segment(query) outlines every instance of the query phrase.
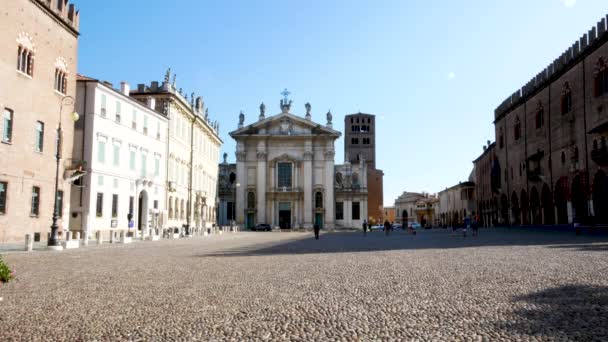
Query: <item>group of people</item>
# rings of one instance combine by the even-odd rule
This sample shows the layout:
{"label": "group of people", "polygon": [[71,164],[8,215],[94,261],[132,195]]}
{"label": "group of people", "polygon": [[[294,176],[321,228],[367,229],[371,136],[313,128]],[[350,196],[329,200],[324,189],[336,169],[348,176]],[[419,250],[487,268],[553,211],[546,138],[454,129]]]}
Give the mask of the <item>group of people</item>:
{"label": "group of people", "polygon": [[[389,235],[390,232],[394,230],[394,225],[387,220],[386,220],[383,225],[383,230],[385,233],[385,235]],[[362,225],[363,231],[363,232],[364,237],[369,229],[371,232],[371,226],[366,222],[368,221],[364,220]],[[410,234],[416,235],[416,231],[410,226],[408,226],[407,229],[408,233],[412,233]],[[406,229],[405,227],[404,230]]]}
{"label": "group of people", "polygon": [[[463,221],[462,228],[463,237],[467,237],[467,229],[472,229],[472,233],[474,237],[478,236],[479,222],[479,215],[474,215],[473,217],[467,216],[466,215]],[[456,235],[455,234],[458,228],[457,225],[452,225],[452,235]]]}

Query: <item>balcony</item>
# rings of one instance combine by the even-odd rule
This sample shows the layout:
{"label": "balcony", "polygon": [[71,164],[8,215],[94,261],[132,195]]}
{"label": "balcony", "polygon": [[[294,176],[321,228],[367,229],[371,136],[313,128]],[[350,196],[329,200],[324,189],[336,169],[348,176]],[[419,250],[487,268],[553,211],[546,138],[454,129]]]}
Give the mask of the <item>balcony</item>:
{"label": "balcony", "polygon": [[597,164],[601,166],[608,166],[608,150],[604,145],[604,147],[597,149],[592,150],[591,153],[591,159]]}
{"label": "balcony", "polygon": [[298,193],[302,192],[302,189],[298,187],[275,187],[271,188],[270,192],[275,193]]}

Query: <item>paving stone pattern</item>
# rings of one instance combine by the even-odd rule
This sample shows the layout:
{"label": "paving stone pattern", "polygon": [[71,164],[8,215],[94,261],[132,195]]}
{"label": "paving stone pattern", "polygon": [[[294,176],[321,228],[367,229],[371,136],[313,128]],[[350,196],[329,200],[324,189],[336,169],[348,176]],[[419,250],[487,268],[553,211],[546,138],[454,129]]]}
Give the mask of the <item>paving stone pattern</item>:
{"label": "paving stone pattern", "polygon": [[608,237],[575,236],[569,233],[492,229],[482,231],[478,238],[454,236],[447,230],[422,231],[415,237],[399,231],[385,237],[382,233],[327,233],[316,242],[310,233],[243,233],[213,237],[135,243],[130,245],[105,245],[60,252],[6,253],[2,256],[16,270],[17,280],[0,287],[0,341],[207,341],[212,340],[385,341],[608,341]]}

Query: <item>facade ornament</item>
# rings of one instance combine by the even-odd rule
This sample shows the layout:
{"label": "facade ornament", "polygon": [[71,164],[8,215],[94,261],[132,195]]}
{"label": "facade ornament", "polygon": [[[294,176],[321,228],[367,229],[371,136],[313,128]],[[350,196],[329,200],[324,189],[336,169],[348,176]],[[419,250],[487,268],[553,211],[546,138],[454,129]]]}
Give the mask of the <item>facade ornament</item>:
{"label": "facade ornament", "polygon": [[236,157],[237,161],[246,161],[246,155],[247,155],[245,151],[237,151],[236,153]]}
{"label": "facade ornament", "polygon": [[267,152],[265,151],[257,151],[256,155],[258,160],[265,160],[267,156]]}
{"label": "facade ornament", "polygon": [[266,107],[264,103],[262,102],[260,106],[260,113],[259,120],[263,120],[265,119],[265,115]]}
{"label": "facade ornament", "polygon": [[197,113],[201,113],[203,108],[203,98],[200,96],[196,98],[195,108]]}
{"label": "facade ornament", "polygon": [[327,119],[327,126],[330,127],[332,126],[332,116],[331,111],[328,111],[326,115]]}
{"label": "facade ornament", "polygon": [[173,76],[172,87],[175,88],[176,84],[176,79],[177,75],[175,74],[173,74]]}
{"label": "facade ornament", "polygon": [[181,87],[179,90],[179,94],[183,96],[183,90]]}
{"label": "facade ornament", "polygon": [[208,120],[209,115],[208,110],[208,108],[206,108],[205,111],[204,119],[207,120]]}
{"label": "facade ornament", "polygon": [[311,120],[311,106],[309,102],[308,101],[305,105],[306,112],[306,116],[304,117],[308,120]]}
{"label": "facade ornament", "polygon": [[292,102],[292,100],[289,100],[288,96],[291,94],[287,89],[283,89],[285,90],[280,94],[283,95],[283,99],[281,99],[280,104],[280,108],[281,106],[282,113],[288,113],[290,109]]}
{"label": "facade ornament", "polygon": [[170,81],[171,69],[170,67],[169,67],[166,72],[164,79],[164,82],[167,83]]}
{"label": "facade ornament", "polygon": [[303,160],[308,160],[306,161],[313,160],[314,152],[312,151],[304,151],[303,154]]}
{"label": "facade ornament", "polygon": [[195,94],[196,93],[192,92],[190,98],[190,102],[192,107],[194,107],[195,101]]}
{"label": "facade ornament", "polygon": [[290,119],[286,117],[283,117],[280,122],[280,133],[282,134],[289,135],[293,133],[292,128],[292,123]]}
{"label": "facade ornament", "polygon": [[227,164],[227,159],[228,155],[229,154],[225,153],[223,155],[223,163],[226,164]]}
{"label": "facade ornament", "polygon": [[239,115],[239,119],[238,128],[242,128],[244,124],[245,117],[243,111],[241,111]]}

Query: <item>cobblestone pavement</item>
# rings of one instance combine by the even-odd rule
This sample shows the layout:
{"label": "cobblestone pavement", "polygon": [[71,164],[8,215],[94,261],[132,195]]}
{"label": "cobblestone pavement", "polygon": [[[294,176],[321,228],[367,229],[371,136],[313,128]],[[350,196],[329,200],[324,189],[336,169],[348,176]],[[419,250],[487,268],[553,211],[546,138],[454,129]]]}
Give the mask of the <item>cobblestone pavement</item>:
{"label": "cobblestone pavement", "polygon": [[608,237],[575,236],[568,233],[492,229],[482,231],[478,238],[455,236],[444,230],[421,231],[414,237],[398,231],[386,237],[381,233],[331,233],[322,235],[319,241],[314,240],[311,233],[242,233],[210,238],[196,238],[113,246],[105,245],[61,252],[6,253],[3,258],[16,270],[17,280],[0,287],[0,341],[66,341],[81,340],[112,341],[267,340],[324,341],[427,340],[447,341],[554,340],[607,341],[608,334]]}

